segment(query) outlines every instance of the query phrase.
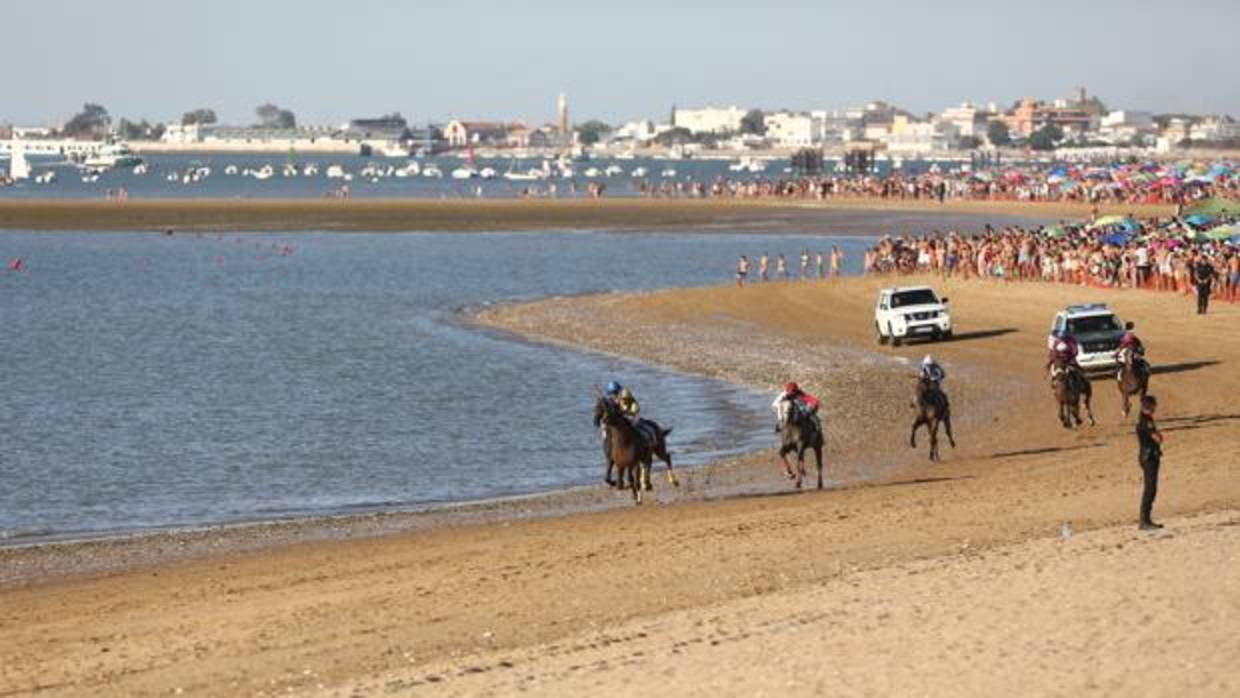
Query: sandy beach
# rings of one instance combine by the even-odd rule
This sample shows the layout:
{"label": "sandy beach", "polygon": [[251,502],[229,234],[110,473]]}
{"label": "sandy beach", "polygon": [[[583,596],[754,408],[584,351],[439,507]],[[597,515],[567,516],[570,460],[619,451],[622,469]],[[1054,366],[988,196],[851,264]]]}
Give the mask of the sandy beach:
{"label": "sandy beach", "polygon": [[[264,536],[227,530],[147,541],[8,549],[0,557],[5,568],[26,570],[0,589],[0,695],[274,695],[484,695],[531,691],[540,695],[621,694],[871,694],[987,695],[1018,690],[1044,694],[1232,695],[1235,686],[1237,594],[1230,563],[1240,551],[1240,479],[1237,472],[1238,306],[1223,304],[1205,318],[1191,314],[1190,300],[1169,294],[959,281],[938,285],[954,306],[958,339],[932,347],[947,367],[959,442],[937,465],[906,445],[912,365],[927,349],[876,347],[869,327],[874,293],[887,279],[859,278],[830,283],[793,283],[560,299],[490,310],[482,323],[538,339],[607,351],[766,389],[792,376],[826,399],[828,490],[793,493],[768,451],[684,473],[679,491],[656,477],[657,503],[638,508],[603,488],[585,488],[596,509],[566,515],[509,513],[412,527],[361,526],[329,535]],[[1096,382],[1097,426],[1068,432],[1059,425],[1041,373],[1045,333],[1054,310],[1068,302],[1105,300],[1138,324],[1157,371],[1153,381],[1168,442],[1156,515],[1169,523],[1158,535],[1138,535],[1135,523],[1140,484],[1131,424],[1122,424],[1112,382]]]}
{"label": "sandy beach", "polygon": [[[743,228],[837,233],[848,228],[849,218],[839,218],[838,213],[856,212],[868,214],[854,219],[861,226],[877,212],[936,212],[959,215],[1014,216],[1046,221],[1087,218],[1092,209],[1088,205],[1056,202],[1031,204],[1012,201],[952,201],[942,204],[926,200],[890,200],[837,198],[826,201],[771,199],[710,200],[613,198],[598,200],[481,200],[373,199],[330,200],[316,199],[168,199],[115,202],[95,200],[0,200],[0,229],[37,230],[105,230],[286,231],[309,230],[363,231],[437,231],[446,232],[581,229],[702,229],[716,231]],[[1100,214],[1171,215],[1172,206],[1102,206]],[[908,226],[893,224],[891,229],[863,231],[868,234],[912,231]],[[978,227],[994,220],[978,218]],[[824,211],[837,214],[824,221]]]}

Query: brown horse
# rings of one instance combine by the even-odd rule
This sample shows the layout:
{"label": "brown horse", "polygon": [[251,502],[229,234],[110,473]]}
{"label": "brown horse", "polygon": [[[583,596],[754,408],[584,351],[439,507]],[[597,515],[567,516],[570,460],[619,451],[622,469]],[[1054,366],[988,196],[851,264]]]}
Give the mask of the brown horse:
{"label": "brown horse", "polygon": [[1130,399],[1134,394],[1144,398],[1148,390],[1151,372],[1148,364],[1142,355],[1130,348],[1124,348],[1119,354],[1121,365],[1117,373],[1117,386],[1122,399],[1122,409],[1123,419],[1126,420],[1130,412]]}
{"label": "brown horse", "polygon": [[939,460],[938,443],[938,431],[940,423],[944,426],[950,445],[955,448],[954,438],[951,426],[950,404],[945,393],[931,381],[921,377],[918,381],[913,406],[916,411],[916,416],[911,428],[910,447],[916,449],[916,435],[920,426],[925,425],[930,437],[929,460],[934,461]]}
{"label": "brown horse", "polygon": [[1084,402],[1091,426],[1096,424],[1092,410],[1092,387],[1088,378],[1077,369],[1071,368],[1064,361],[1056,360],[1052,368],[1052,389],[1058,404],[1059,419],[1064,427],[1070,429],[1082,424],[1080,413],[1080,403]]}
{"label": "brown horse", "polygon": [[641,490],[653,490],[650,475],[653,460],[656,456],[666,464],[668,480],[674,486],[680,486],[674,474],[670,455],[666,446],[666,436],[671,433],[672,428],[664,429],[649,420],[641,420],[649,431],[651,438],[647,438],[620,410],[612,400],[600,396],[594,408],[594,423],[596,427],[605,426],[607,435],[605,442],[607,465],[606,481],[612,485],[611,474],[613,466],[616,473],[614,484],[617,488],[624,488],[627,477],[636,503],[641,504]]}
{"label": "brown horse", "polygon": [[[781,405],[778,428],[781,433],[781,444],[778,454],[789,478],[794,480],[796,489],[802,488],[802,479],[806,474],[804,458],[807,449],[815,454],[817,474],[817,489],[823,489],[823,452],[825,441],[819,422],[813,415],[786,400]],[[798,469],[794,472],[787,459],[787,455],[794,452],[798,455]]]}

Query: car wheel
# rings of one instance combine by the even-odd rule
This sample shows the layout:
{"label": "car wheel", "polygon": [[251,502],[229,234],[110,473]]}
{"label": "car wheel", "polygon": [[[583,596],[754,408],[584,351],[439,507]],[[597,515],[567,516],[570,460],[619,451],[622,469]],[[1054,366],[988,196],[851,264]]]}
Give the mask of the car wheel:
{"label": "car wheel", "polygon": [[875,326],[878,345],[887,345],[888,339],[882,332],[881,327],[877,322]]}
{"label": "car wheel", "polygon": [[953,330],[950,329],[945,331],[942,335],[943,339],[948,340],[953,339]]}
{"label": "car wheel", "polygon": [[891,343],[893,347],[899,347],[901,344],[901,338],[897,337],[892,330],[890,325],[888,325],[888,331],[890,335]]}

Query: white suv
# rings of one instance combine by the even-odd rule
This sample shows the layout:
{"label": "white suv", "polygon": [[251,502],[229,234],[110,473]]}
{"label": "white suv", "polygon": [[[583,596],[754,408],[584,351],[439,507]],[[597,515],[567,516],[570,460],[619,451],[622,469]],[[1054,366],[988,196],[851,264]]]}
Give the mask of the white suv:
{"label": "white suv", "polygon": [[952,324],[946,298],[940,298],[930,287],[883,288],[879,294],[875,312],[875,326],[879,344],[885,344],[889,341],[896,347],[905,339],[915,337],[927,337],[935,340],[952,337]]}
{"label": "white suv", "polygon": [[1116,354],[1119,344],[1125,333],[1124,325],[1105,303],[1070,305],[1056,314],[1048,341],[1048,349],[1053,348],[1058,338],[1069,334],[1075,338],[1079,346],[1078,363],[1085,370],[1111,369],[1118,365]]}

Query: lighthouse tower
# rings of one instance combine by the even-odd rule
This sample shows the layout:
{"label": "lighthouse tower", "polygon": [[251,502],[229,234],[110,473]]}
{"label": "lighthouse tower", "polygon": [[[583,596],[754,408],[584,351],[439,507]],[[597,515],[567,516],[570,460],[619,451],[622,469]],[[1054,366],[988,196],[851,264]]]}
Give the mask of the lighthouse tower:
{"label": "lighthouse tower", "polygon": [[568,99],[565,93],[560,93],[557,101],[558,125],[561,137],[566,138],[571,138],[571,126],[569,120],[569,114]]}

